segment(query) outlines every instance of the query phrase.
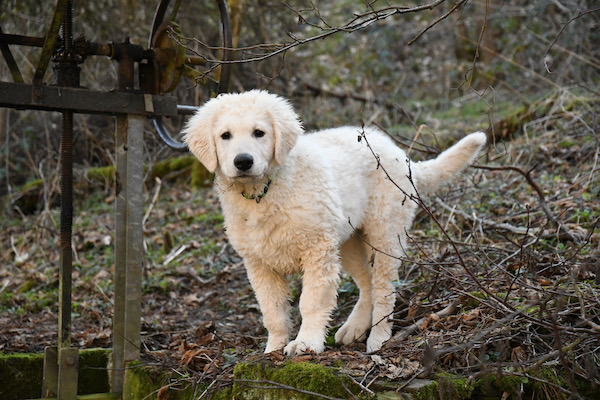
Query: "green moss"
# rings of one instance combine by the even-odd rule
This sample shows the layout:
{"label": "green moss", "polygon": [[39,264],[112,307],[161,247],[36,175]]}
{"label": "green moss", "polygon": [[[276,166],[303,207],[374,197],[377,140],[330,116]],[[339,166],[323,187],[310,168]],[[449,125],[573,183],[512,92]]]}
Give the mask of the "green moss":
{"label": "green moss", "polygon": [[128,365],[126,372],[125,385],[123,389],[123,400],[145,400],[158,398],[159,391],[167,390],[167,392],[162,394],[163,398],[167,398],[170,400],[188,400],[195,399],[194,393],[202,393],[204,388],[197,387],[194,381],[178,374],[175,377],[171,371],[143,365],[139,362],[133,362]]}
{"label": "green moss", "polygon": [[[538,399],[557,400],[569,398],[565,392],[561,391],[558,387],[569,388],[568,379],[561,370],[550,368],[541,368],[530,373],[536,379],[530,379],[526,377],[518,375],[511,375],[507,373],[502,375],[490,374],[478,377],[474,382],[473,398],[498,398],[500,395],[507,399],[517,399],[521,398],[530,399]],[[575,383],[578,393],[582,398],[591,399],[600,398],[600,388],[593,385],[588,381],[580,380],[576,378]]]}
{"label": "green moss", "polygon": [[[326,337],[325,342],[327,346],[335,346],[336,344],[335,339],[335,335],[341,326],[341,325],[329,329],[329,331]],[[340,367],[343,365],[335,365],[335,363],[338,361],[334,361],[334,365],[335,367]]]}
{"label": "green moss", "polygon": [[[186,176],[191,175],[192,185],[195,187],[205,187],[210,185],[212,181],[212,174],[208,172],[194,156],[190,155],[183,156],[157,161],[151,168],[148,175],[148,179],[152,180],[156,177],[163,179],[174,175],[179,176],[180,173]],[[116,170],[114,166],[106,166],[102,167],[95,167],[89,168],[86,173],[86,177],[90,182],[100,184],[110,184],[114,183],[116,175]],[[40,179],[35,182],[31,181],[30,186],[43,185]]]}
{"label": "green moss", "polygon": [[476,389],[475,392],[479,395],[485,398],[503,395],[508,396],[513,396],[508,398],[515,398],[521,395],[520,390],[529,384],[527,378],[518,376],[506,375],[497,376],[497,375],[490,374],[482,376],[475,380],[474,384]]}
{"label": "green moss", "polygon": [[559,143],[559,147],[564,149],[572,147],[577,144],[573,139],[569,138],[566,138]]}
{"label": "green moss", "polygon": [[475,387],[467,378],[455,376],[450,374],[439,374],[433,382],[429,385],[425,386],[413,395],[415,400],[430,400],[434,399],[455,400],[461,400],[470,399],[474,391]]}
{"label": "green moss", "polygon": [[[336,369],[313,363],[296,363],[289,361],[279,366],[264,362],[256,363],[239,363],[234,370],[234,382],[232,386],[224,387],[212,395],[211,400],[300,399],[314,399],[319,398],[312,393],[337,398],[349,398],[348,390],[352,391],[357,399],[371,398],[364,394],[360,394],[360,389],[350,378],[336,373]],[[473,398],[540,399],[560,400],[567,397],[558,387],[569,388],[567,376],[558,369],[542,368],[531,373],[536,379],[506,373],[482,375],[474,379],[444,373],[436,375],[435,380],[429,381],[403,393],[396,393],[397,382],[389,382],[385,385],[375,384],[371,388],[376,391],[378,399],[400,399],[408,393],[414,400],[464,400]],[[187,376],[168,370],[145,366],[136,361],[127,368],[123,400],[137,400],[157,398],[159,391],[170,400],[190,400],[206,389],[206,385],[197,386],[195,380]],[[41,394],[43,354],[0,354],[0,400],[39,398]],[[80,350],[79,395],[110,392],[107,364],[111,350],[100,349]],[[600,389],[589,382],[574,378],[578,393],[584,398],[600,398]]]}
{"label": "green moss", "polygon": [[196,222],[203,223],[211,225],[219,225],[223,224],[224,220],[224,219],[223,215],[217,212],[215,213],[204,213],[198,214],[192,219]]}
{"label": "green moss", "polygon": [[588,399],[600,399],[600,385],[595,384],[591,382],[587,381],[576,380],[575,384],[578,392],[583,398]]}
{"label": "green moss", "polygon": [[25,192],[35,190],[37,190],[43,187],[43,180],[41,179],[36,179],[26,183],[21,187],[20,192]]}
{"label": "green moss", "polygon": [[29,398],[39,398],[42,393],[42,383],[43,355],[39,354],[0,354],[0,382],[3,382],[0,386],[0,398],[4,400],[22,399]]}
{"label": "green moss", "polygon": [[185,155],[179,157],[171,158],[159,161],[154,164],[151,171],[150,176],[155,177],[163,178],[168,175],[174,172],[180,171],[190,167],[194,161],[194,157],[190,155]]}
{"label": "green moss", "polygon": [[439,398],[439,385],[437,381],[436,381],[422,388],[416,393],[413,396],[414,400],[430,400]]}
{"label": "green moss", "polygon": [[[234,372],[235,380],[232,393],[232,398],[249,400],[260,399],[312,399],[316,397],[306,392],[317,393],[325,396],[347,398],[348,393],[345,387],[358,393],[356,384],[346,377],[337,375],[334,370],[319,364],[287,362],[277,367],[266,364],[259,364],[241,363],[236,366]],[[301,389],[304,393],[278,386],[277,383],[291,387]]]}
{"label": "green moss", "polygon": [[[0,354],[0,392],[0,399],[5,400],[35,398],[40,398],[42,393],[43,368],[44,358],[43,354]],[[78,383],[78,394],[83,395],[95,393],[105,393],[110,392],[107,364],[111,351],[103,349],[89,349],[80,351]]]}
{"label": "green moss", "polygon": [[115,166],[106,166],[104,167],[93,167],[89,169],[86,173],[87,178],[93,183],[106,184],[110,184],[114,182],[115,178]]}
{"label": "green moss", "polygon": [[79,394],[106,393],[110,392],[110,382],[108,366],[112,351],[108,349],[86,349],[79,352],[80,360],[78,387]]}
{"label": "green moss", "polygon": [[172,174],[185,173],[185,175],[191,177],[191,186],[197,188],[210,186],[212,183],[213,175],[193,156],[188,154],[183,156],[168,159],[159,161],[154,164],[149,175],[150,179],[157,177],[163,179]]}
{"label": "green moss", "polygon": [[125,384],[123,390],[123,400],[140,400],[146,398],[151,398],[157,396],[150,396],[154,393],[161,387],[168,382],[168,377],[157,369],[145,367],[139,362],[131,362],[125,372]]}
{"label": "green moss", "polygon": [[197,188],[210,186],[212,184],[213,176],[197,159],[194,159],[192,166],[191,179],[191,183],[192,187]]}
{"label": "green moss", "polygon": [[407,398],[406,396],[402,396],[401,394],[391,391],[384,391],[386,392],[381,392],[377,393],[377,400],[406,400]]}
{"label": "green moss", "polygon": [[20,209],[24,214],[30,214],[40,210],[43,204],[40,200],[41,200],[43,194],[44,186],[42,179],[35,179],[24,184],[21,188],[16,191],[16,197],[13,198],[12,203]]}
{"label": "green moss", "polygon": [[471,398],[474,388],[472,384],[467,378],[458,377],[450,376],[445,377],[441,377],[439,380],[439,384],[440,394],[444,394],[443,399],[453,398],[459,400]]}

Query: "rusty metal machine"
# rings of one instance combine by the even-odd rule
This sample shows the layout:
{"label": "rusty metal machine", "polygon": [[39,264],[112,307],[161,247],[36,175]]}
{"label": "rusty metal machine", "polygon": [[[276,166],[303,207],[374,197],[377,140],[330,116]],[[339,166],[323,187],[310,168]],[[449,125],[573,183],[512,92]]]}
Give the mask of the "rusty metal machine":
{"label": "rusty metal machine", "polygon": [[[74,400],[77,396],[78,351],[71,343],[72,246],[73,202],[73,113],[103,114],[116,117],[116,162],[117,192],[116,209],[113,341],[112,393],[103,398],[120,398],[123,390],[126,364],[140,358],[140,325],[142,266],[144,257],[142,235],[143,185],[143,126],[146,119],[152,119],[161,137],[167,145],[177,149],[185,149],[185,145],[172,138],[165,128],[162,119],[193,111],[194,107],[178,105],[175,97],[166,95],[176,88],[182,76],[190,77],[214,95],[227,91],[232,63],[232,38],[229,14],[225,0],[217,0],[221,34],[221,61],[199,72],[194,66],[205,63],[203,58],[186,55],[185,48],[177,38],[181,33],[175,20],[181,1],[159,0],[146,47],[126,41],[92,42],[81,36],[74,40],[73,13],[73,0],[57,0],[52,19],[44,37],[34,37],[0,31],[0,50],[14,82],[0,82],[0,107],[53,111],[62,113],[61,155],[61,193],[59,297],[59,329],[57,346],[45,349],[43,397]],[[115,90],[97,91],[80,87],[80,64],[93,60],[92,56],[109,57],[117,63],[118,79]],[[26,83],[11,51],[12,46],[27,46],[40,48],[39,60],[31,81]],[[51,61],[54,69],[54,80],[51,84],[43,81]]]}

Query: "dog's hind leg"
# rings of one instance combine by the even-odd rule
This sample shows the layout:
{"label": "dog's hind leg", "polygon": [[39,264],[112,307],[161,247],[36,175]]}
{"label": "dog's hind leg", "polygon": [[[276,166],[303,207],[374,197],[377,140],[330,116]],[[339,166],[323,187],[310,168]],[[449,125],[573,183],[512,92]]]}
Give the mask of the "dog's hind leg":
{"label": "dog's hind leg", "polygon": [[360,291],[359,298],[347,320],[337,332],[335,336],[336,343],[348,344],[365,339],[365,334],[371,326],[373,303],[372,305],[371,274],[368,258],[364,242],[356,236],[352,236],[341,248],[342,267],[353,279],[356,283]]}
{"label": "dog's hind leg", "polygon": [[395,305],[396,295],[393,283],[398,280],[398,261],[388,255],[389,248],[378,247],[384,253],[375,253],[375,257],[373,265],[372,284],[372,299],[373,303],[372,326],[367,342],[367,352],[370,353],[379,350],[385,341],[391,337],[392,327],[391,319]]}
{"label": "dog's hind leg", "polygon": [[372,268],[372,300],[373,304],[372,327],[367,342],[367,352],[369,353],[379,350],[385,341],[391,337],[392,329],[391,319],[395,305],[396,296],[394,282],[398,282],[398,272],[406,245],[406,230],[409,226],[416,206],[411,202],[407,201],[402,208],[398,209],[393,207],[384,208],[383,204],[397,201],[391,195],[388,199],[382,198],[382,206],[373,208],[378,210],[378,218],[369,218],[364,227],[367,239],[375,250]]}

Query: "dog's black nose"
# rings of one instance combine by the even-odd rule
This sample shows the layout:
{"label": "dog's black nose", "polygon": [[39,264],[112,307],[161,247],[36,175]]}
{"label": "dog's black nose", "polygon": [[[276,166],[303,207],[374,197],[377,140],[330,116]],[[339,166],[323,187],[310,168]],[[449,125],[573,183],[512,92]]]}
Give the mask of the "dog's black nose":
{"label": "dog's black nose", "polygon": [[250,169],[253,165],[253,158],[250,154],[242,153],[237,155],[234,159],[234,163],[235,167],[242,171],[246,171]]}

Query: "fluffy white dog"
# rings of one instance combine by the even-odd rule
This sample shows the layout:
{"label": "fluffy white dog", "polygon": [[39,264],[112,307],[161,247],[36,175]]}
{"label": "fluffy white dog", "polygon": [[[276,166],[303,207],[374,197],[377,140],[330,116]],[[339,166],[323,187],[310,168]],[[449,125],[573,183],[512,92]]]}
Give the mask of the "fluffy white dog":
{"label": "fluffy white dog", "polygon": [[[360,141],[361,127],[346,127],[305,134],[297,114],[285,99],[264,91],[255,90],[240,94],[224,94],[207,102],[189,121],[184,130],[184,139],[192,152],[208,170],[215,173],[215,184],[224,214],[226,231],[232,245],[244,259],[248,275],[261,309],[268,336],[265,353],[284,348],[285,354],[294,355],[309,351],[322,352],[331,312],[335,306],[341,267],[354,279],[360,290],[360,296],[347,321],[335,334],[336,342],[346,344],[364,338],[369,330],[367,352],[377,351],[391,336],[391,317],[395,302],[394,280],[398,279],[399,257],[404,255],[407,234],[418,207],[413,197],[417,191],[431,191],[473,162],[486,144],[486,135],[481,132],[470,134],[435,159],[411,164],[405,153],[381,132],[368,128]],[[299,304],[302,322],[295,340],[290,341],[290,294],[286,275],[303,272],[303,286]]]}

